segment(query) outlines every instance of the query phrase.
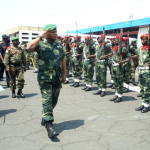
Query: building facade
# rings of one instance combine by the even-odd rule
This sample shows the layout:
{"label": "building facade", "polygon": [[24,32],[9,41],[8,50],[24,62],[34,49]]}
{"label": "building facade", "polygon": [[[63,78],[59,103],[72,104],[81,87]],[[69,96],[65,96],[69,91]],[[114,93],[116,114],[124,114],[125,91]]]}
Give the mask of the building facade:
{"label": "building facade", "polygon": [[11,36],[10,37],[10,38],[16,36],[14,37],[19,37],[19,39],[20,43],[24,42],[28,42],[34,39],[38,36],[42,34],[43,32],[43,27],[38,27],[24,26],[19,26],[17,27],[16,27],[7,31],[7,35]]}

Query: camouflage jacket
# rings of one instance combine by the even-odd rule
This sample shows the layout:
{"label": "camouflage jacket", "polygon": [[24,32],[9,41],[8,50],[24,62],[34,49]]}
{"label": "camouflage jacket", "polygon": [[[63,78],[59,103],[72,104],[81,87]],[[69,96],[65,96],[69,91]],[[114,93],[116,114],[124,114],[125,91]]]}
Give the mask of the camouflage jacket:
{"label": "camouflage jacket", "polygon": [[27,64],[25,63],[26,61],[23,50],[21,47],[15,47],[12,45],[7,48],[4,60],[4,63],[6,67],[6,70],[9,70],[10,68],[10,66],[24,66]]}
{"label": "camouflage jacket", "polygon": [[142,46],[138,49],[139,61],[139,66],[142,67],[148,66],[149,60],[148,46],[148,45],[144,47]]}
{"label": "camouflage jacket", "polygon": [[[113,51],[112,60],[114,64],[115,61],[115,63],[119,62],[119,46],[114,46]],[[125,60],[130,57],[130,54],[129,53],[125,47],[122,48],[121,59],[124,60]]]}
{"label": "camouflage jacket", "polygon": [[38,64],[39,68],[38,73],[38,81],[45,81],[52,82],[61,81],[62,79],[62,60],[65,56],[65,55],[62,44],[59,40],[55,40],[53,44],[49,43],[46,39],[41,40],[39,43],[35,49],[35,50],[38,54]]}
{"label": "camouflage jacket", "polygon": [[134,55],[138,55],[138,53],[136,49],[133,45],[130,45],[129,49],[129,53],[133,56]]}
{"label": "camouflage jacket", "polygon": [[[83,59],[88,59],[89,53],[89,46],[87,45],[85,45],[83,51]],[[94,43],[91,47],[90,55],[94,55],[96,53],[96,49],[94,45]],[[95,57],[90,59],[93,60],[91,61],[95,62]]]}
{"label": "camouflage jacket", "polygon": [[[105,49],[103,53],[102,46],[101,44],[100,44],[96,46],[96,58],[99,60],[104,59],[102,57],[105,55],[109,55],[107,54],[112,53],[112,51],[111,46],[107,45],[105,45]],[[109,57],[105,58],[105,59],[109,59],[107,58]]]}

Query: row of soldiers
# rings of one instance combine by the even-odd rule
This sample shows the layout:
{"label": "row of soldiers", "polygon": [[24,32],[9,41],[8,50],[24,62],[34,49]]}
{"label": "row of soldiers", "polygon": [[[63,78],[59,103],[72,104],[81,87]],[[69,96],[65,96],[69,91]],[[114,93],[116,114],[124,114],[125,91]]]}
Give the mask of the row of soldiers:
{"label": "row of soldiers", "polygon": [[[115,96],[109,100],[115,102],[113,103],[117,103],[122,101],[122,97],[124,92],[129,92],[129,84],[131,83],[136,86],[137,84],[135,81],[135,71],[138,65],[139,67],[139,77],[141,92],[137,97],[142,97],[142,105],[135,109],[144,113],[149,111],[150,93],[150,75],[149,66],[148,39],[148,34],[144,34],[141,36],[142,46],[138,50],[136,44],[136,40],[132,40],[129,46],[129,37],[122,37],[123,33],[121,29],[120,35],[116,35],[115,38],[110,38],[110,42],[105,40],[105,33],[101,34],[97,39],[98,43],[97,46],[93,41],[91,35],[85,37],[85,43],[81,42],[81,36],[74,37],[74,43],[71,42],[73,38],[66,36],[62,39],[59,35],[58,38],[63,44],[64,50],[66,53],[66,58],[67,76],[66,81],[63,83],[68,85],[70,76],[69,71],[73,72],[74,76],[74,83],[69,86],[75,87],[79,87],[81,76],[83,71],[84,73],[85,83],[85,87],[82,88],[82,90],[87,91],[91,91],[92,89],[93,80],[94,72],[94,67],[96,71],[96,79],[98,90],[92,94],[99,95],[103,98],[106,94],[106,87],[110,87],[115,89]],[[111,84],[107,85],[106,76],[107,78],[107,67],[109,67],[111,76]]]}

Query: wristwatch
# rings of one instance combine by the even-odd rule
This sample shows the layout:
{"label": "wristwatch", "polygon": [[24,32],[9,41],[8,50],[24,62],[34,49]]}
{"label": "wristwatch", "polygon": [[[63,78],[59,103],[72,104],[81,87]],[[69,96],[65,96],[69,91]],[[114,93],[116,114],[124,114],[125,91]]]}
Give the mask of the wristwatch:
{"label": "wristwatch", "polygon": [[40,38],[40,40],[44,39],[40,36],[36,36]]}

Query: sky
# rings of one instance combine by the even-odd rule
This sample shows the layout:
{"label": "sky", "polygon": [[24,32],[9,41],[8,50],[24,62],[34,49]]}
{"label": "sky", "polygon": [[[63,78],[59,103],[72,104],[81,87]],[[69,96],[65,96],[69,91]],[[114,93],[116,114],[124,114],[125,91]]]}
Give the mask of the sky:
{"label": "sky", "polygon": [[10,29],[20,25],[27,26],[35,26],[42,27],[48,24],[52,23],[57,25],[58,34],[61,35],[68,31],[76,30],[76,20],[77,22],[77,29],[81,29],[114,23],[116,23],[129,20],[129,14],[133,12],[133,19],[138,19],[143,18],[150,17],[150,13],[148,13],[149,7],[149,0],[92,0],[73,0],[75,1],[67,0],[12,0],[0,0],[1,7],[0,10],[1,17],[0,28],[0,35],[6,33]]}

